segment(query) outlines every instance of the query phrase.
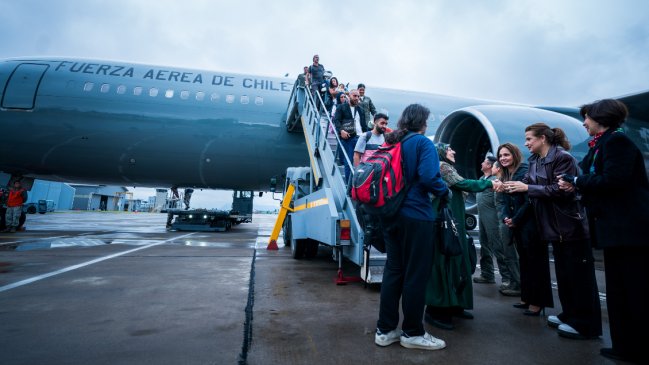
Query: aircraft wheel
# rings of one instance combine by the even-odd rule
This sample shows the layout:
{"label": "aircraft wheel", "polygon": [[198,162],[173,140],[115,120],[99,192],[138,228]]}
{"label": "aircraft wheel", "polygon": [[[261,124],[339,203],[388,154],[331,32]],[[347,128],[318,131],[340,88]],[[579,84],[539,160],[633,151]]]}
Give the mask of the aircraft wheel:
{"label": "aircraft wheel", "polygon": [[305,251],[305,256],[307,259],[311,259],[317,256],[317,254],[319,246],[319,242],[315,240],[309,239],[310,240],[306,240]]}
{"label": "aircraft wheel", "polygon": [[465,217],[465,226],[467,230],[474,230],[477,226],[477,219],[474,215],[468,214],[466,214]]}
{"label": "aircraft wheel", "polygon": [[291,247],[292,257],[295,259],[300,259],[304,256],[306,248],[308,243],[306,239],[300,239],[296,240],[292,239],[291,242]]}

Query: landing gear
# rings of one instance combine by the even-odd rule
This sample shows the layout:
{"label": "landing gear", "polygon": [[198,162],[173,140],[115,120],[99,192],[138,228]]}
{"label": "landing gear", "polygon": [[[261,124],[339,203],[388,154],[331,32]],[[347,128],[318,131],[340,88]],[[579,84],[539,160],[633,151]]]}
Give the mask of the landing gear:
{"label": "landing gear", "polygon": [[477,219],[474,215],[470,214],[466,214],[465,217],[465,224],[466,230],[472,230],[476,228],[477,226]]}

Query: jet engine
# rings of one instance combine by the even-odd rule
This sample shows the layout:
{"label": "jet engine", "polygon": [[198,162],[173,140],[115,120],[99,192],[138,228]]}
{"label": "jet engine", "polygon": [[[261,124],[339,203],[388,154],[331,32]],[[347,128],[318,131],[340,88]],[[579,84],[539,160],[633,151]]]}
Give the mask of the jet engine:
{"label": "jet engine", "polygon": [[[455,166],[462,177],[469,179],[478,179],[482,174],[480,166],[488,152],[495,155],[499,145],[506,142],[511,142],[518,146],[526,158],[531,155],[525,146],[525,128],[533,123],[542,122],[548,125],[552,128],[559,127],[565,132],[573,147],[570,152],[580,161],[586,153],[588,135],[581,122],[574,118],[560,113],[532,107],[495,105],[480,105],[460,109],[453,112],[444,119],[437,130],[434,137],[435,142],[444,142],[450,144],[456,152],[456,161]],[[472,193],[467,199],[467,212],[475,213],[475,197]]]}

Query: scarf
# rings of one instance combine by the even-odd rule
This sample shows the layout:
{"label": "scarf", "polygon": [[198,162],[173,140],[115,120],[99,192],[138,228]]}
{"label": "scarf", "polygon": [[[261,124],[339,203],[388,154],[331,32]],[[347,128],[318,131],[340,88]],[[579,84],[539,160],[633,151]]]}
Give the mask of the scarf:
{"label": "scarf", "polygon": [[447,184],[450,187],[466,179],[460,176],[455,168],[450,164],[446,162],[440,162],[440,171],[442,178]]}

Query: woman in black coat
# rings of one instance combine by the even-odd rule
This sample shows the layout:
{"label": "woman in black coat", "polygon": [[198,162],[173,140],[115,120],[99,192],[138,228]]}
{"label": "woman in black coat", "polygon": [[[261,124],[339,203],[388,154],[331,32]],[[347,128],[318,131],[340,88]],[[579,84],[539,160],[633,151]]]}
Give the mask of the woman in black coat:
{"label": "woman in black coat", "polygon": [[567,152],[571,147],[564,132],[559,128],[551,128],[543,123],[536,123],[525,128],[525,144],[531,153],[529,160],[529,170],[522,182],[505,183],[505,189],[510,192],[527,192],[535,212],[539,235],[541,240],[552,243],[559,297],[563,311],[557,316],[548,316],[548,324],[552,327],[558,327],[559,334],[565,337],[582,339],[599,337],[602,333],[601,312],[593,258],[585,212],[581,204],[579,194],[559,189],[557,176],[564,174],[576,175],[578,171],[577,161]]}
{"label": "woman in black coat", "polygon": [[[519,256],[520,278],[520,303],[514,304],[516,308],[525,309],[524,314],[531,316],[540,316],[545,307],[553,307],[553,297],[549,264],[548,243],[540,239],[537,227],[535,214],[529,203],[528,193],[524,192],[505,191],[502,216],[504,217],[503,221],[512,231],[513,240]],[[523,156],[519,148],[511,143],[506,143],[498,147],[497,152],[498,160],[502,167],[501,174],[501,179],[505,184],[522,180],[528,172],[528,166],[523,160]],[[502,295],[509,295],[508,291],[501,290]]]}
{"label": "woman in black coat", "polygon": [[649,241],[646,236],[649,225],[649,184],[641,151],[625,134],[621,127],[628,114],[626,106],[618,100],[606,99],[582,106],[580,112],[584,120],[584,126],[593,138],[589,144],[590,150],[580,165],[583,175],[579,176],[563,175],[559,184],[561,189],[571,191],[576,188],[583,196],[590,224],[591,238],[594,247],[603,248],[604,257],[607,301],[612,348],[602,348],[601,353],[604,357],[646,364],[647,354],[645,349],[649,319],[646,309],[647,299],[649,295],[649,282],[645,266],[649,260]]}

